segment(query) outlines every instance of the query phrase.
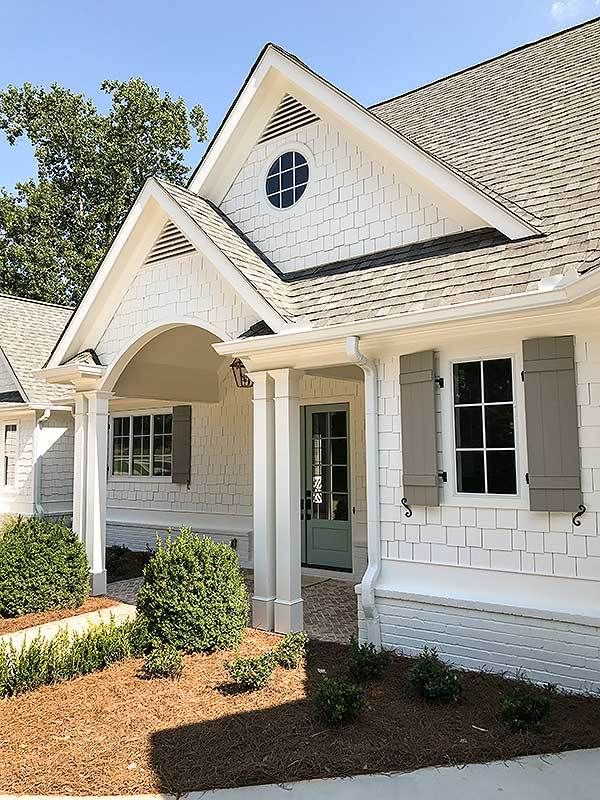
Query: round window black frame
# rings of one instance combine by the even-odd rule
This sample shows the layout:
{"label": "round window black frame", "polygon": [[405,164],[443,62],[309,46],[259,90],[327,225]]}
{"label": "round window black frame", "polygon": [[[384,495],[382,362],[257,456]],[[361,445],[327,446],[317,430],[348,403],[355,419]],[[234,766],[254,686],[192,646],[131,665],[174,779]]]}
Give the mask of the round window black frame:
{"label": "round window black frame", "polygon": [[302,153],[294,150],[290,150],[283,153],[277,157],[269,169],[265,181],[265,191],[267,199],[274,207],[280,210],[288,209],[297,203],[305,193],[310,178],[308,161]]}

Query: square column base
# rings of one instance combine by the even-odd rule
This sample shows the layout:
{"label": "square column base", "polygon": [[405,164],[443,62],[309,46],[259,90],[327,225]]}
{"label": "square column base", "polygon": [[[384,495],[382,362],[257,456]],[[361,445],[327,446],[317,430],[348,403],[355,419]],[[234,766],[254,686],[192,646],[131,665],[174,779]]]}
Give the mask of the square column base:
{"label": "square column base", "polygon": [[303,630],[303,598],[293,601],[275,600],[274,607],[275,632],[280,633],[298,632]]}
{"label": "square column base", "polygon": [[252,626],[260,630],[269,631],[274,631],[274,597],[266,598],[256,596],[252,596]]}
{"label": "square column base", "polygon": [[90,589],[92,597],[106,594],[107,588],[107,576],[106,569],[97,573],[90,573]]}

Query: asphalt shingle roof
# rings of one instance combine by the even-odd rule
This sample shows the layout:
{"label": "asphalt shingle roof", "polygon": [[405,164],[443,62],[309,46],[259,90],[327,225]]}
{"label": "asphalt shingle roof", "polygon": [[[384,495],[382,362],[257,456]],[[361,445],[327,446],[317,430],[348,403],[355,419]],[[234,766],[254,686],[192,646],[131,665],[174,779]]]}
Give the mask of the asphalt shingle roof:
{"label": "asphalt shingle roof", "polygon": [[63,386],[46,384],[44,380],[35,377],[34,372],[44,366],[55,344],[73,313],[73,309],[4,295],[0,295],[0,346],[27,396],[24,400],[33,403],[43,403],[50,402],[64,396],[69,388]]}

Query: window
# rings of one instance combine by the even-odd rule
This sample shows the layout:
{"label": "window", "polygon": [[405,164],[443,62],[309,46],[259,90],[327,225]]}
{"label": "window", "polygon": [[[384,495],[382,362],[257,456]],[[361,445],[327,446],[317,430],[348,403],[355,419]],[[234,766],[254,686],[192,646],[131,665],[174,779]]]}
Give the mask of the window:
{"label": "window", "polygon": [[304,156],[297,152],[286,152],[277,158],[268,171],[266,181],[266,194],[270,203],[277,208],[281,209],[290,207],[301,198],[305,191],[308,181],[309,171],[308,164]]}
{"label": "window", "polygon": [[14,485],[15,481],[15,468],[17,453],[17,424],[8,424],[4,426],[3,459],[3,467],[2,482],[5,487]]}
{"label": "window", "polygon": [[117,476],[148,477],[170,477],[172,468],[172,413],[160,413],[158,414],[137,414],[129,416],[117,417],[112,418],[112,475]]}
{"label": "window", "polygon": [[512,363],[510,358],[455,363],[453,368],[455,445],[456,453],[457,488],[459,493],[500,494],[517,494]]}

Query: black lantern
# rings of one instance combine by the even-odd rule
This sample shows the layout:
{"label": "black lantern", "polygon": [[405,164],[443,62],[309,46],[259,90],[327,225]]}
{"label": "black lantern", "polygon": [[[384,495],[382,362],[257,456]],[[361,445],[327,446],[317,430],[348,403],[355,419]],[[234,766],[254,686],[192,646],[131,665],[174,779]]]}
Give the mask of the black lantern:
{"label": "black lantern", "polygon": [[230,367],[233,373],[236,385],[239,388],[253,388],[253,381],[248,377],[246,369],[241,359],[237,358],[231,363]]}

